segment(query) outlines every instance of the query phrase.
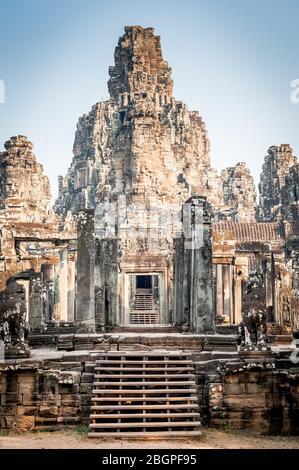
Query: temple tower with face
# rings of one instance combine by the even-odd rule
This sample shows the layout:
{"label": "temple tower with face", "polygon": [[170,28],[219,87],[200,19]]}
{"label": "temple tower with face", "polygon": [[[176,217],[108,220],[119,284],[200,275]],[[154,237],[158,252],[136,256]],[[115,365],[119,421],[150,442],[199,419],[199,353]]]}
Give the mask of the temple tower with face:
{"label": "temple tower with face", "polygon": [[[85,299],[79,310],[88,314],[87,327],[94,314],[97,327],[176,323],[173,301],[173,239],[181,237],[182,224],[181,220],[182,206],[191,196],[207,196],[215,199],[213,171],[210,165],[210,145],[204,123],[197,112],[190,112],[185,104],[174,99],[170,66],[162,57],[160,40],[152,28],[127,27],[115,50],[115,65],[109,68],[109,86],[110,100],[96,104],[89,115],[85,115],[79,120],[74,147],[74,158],[67,177],[60,181],[60,193],[56,206],[57,211],[65,215],[68,210],[78,213],[81,209],[94,210],[94,227],[90,223],[90,213],[81,214],[81,227],[79,241],[87,235],[87,225],[91,231],[90,240],[95,239],[93,267],[89,267],[85,273],[85,256],[78,255],[78,274],[95,286],[95,300],[91,298],[91,288],[84,286],[81,298]],[[80,303],[80,290],[79,286],[78,299]]]}

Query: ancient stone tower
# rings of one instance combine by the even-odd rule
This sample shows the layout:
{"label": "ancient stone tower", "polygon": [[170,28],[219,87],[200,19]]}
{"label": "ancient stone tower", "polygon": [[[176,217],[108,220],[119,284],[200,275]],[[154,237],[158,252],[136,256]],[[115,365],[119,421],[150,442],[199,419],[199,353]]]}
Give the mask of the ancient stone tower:
{"label": "ancient stone tower", "polygon": [[68,210],[75,212],[83,208],[95,208],[95,201],[102,201],[119,194],[138,195],[136,194],[158,195],[161,200],[178,201],[183,202],[193,194],[209,192],[208,180],[210,169],[210,146],[204,123],[197,112],[190,112],[184,104],[174,99],[172,91],[173,85],[170,68],[162,56],[160,38],[154,34],[153,28],[125,27],[125,34],[120,39],[115,52],[115,65],[109,69],[110,78],[108,84],[110,100],[96,104],[88,115],[84,115],[78,122],[74,146],[74,158],[70,169],[65,179],[60,178],[60,195],[55,207],[59,213],[64,213]]}
{"label": "ancient stone tower", "polygon": [[[173,242],[176,232],[181,230],[181,206],[193,196],[207,196],[211,202],[217,201],[217,186],[219,182],[210,164],[210,145],[204,123],[197,112],[189,111],[187,106],[173,97],[173,84],[170,68],[162,56],[160,40],[152,28],[127,27],[115,50],[115,65],[109,69],[108,87],[111,99],[95,105],[90,113],[79,119],[74,146],[74,157],[67,176],[59,180],[60,193],[56,205],[56,211],[64,216],[70,211],[78,215],[82,209],[95,211],[94,225],[92,229],[90,212],[80,216],[79,245],[92,252],[92,241],[95,237],[95,267],[90,266],[85,270],[85,258],[78,255],[78,269],[85,282],[80,297],[85,299],[80,309],[88,315],[87,326],[91,323],[90,313],[95,305],[95,318],[98,326],[144,322],[169,323],[174,322],[172,305],[173,265]],[[142,299],[136,299],[136,289],[145,294]],[[95,287],[95,300],[90,295],[93,283]],[[84,238],[88,229],[90,233],[89,242]],[[138,308],[142,303],[145,307],[143,314]],[[86,279],[91,280],[86,289]]]}
{"label": "ancient stone tower", "polygon": [[20,222],[35,222],[48,221],[53,215],[51,208],[51,192],[48,177],[43,174],[43,166],[37,162],[33,150],[33,144],[24,136],[17,136],[12,138],[5,143],[5,147],[6,151],[0,153],[0,219],[2,215],[14,219]]}
{"label": "ancient stone tower", "polygon": [[299,214],[299,197],[298,193],[299,171],[299,164],[296,156],[294,156],[292,148],[287,144],[283,144],[279,146],[271,146],[268,151],[268,155],[265,157],[261,175],[259,187],[260,193],[260,202],[258,210],[258,219],[262,221],[280,221],[285,220],[292,222],[298,220]]}

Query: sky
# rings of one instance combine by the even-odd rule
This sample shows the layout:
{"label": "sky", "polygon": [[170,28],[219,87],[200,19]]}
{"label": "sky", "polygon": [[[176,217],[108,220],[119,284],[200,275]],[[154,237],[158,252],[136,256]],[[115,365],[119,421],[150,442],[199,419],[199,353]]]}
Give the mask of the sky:
{"label": "sky", "polygon": [[[0,0],[0,148],[9,137],[20,134],[25,135],[34,143],[36,156],[50,179],[54,198],[57,193],[57,176],[66,173],[71,162],[76,123],[82,114],[90,111],[93,104],[107,97],[108,66],[113,65],[114,50],[125,25],[138,25],[154,28],[161,37],[163,55],[172,67],[175,99],[185,102],[191,110],[198,110],[206,123],[211,145],[212,165],[219,170],[242,161],[247,162],[257,183],[263,160],[270,146],[288,142],[293,148],[295,154],[299,156],[299,104],[291,101],[291,82],[299,77],[299,0],[135,0]],[[5,100],[1,96],[5,84]]]}

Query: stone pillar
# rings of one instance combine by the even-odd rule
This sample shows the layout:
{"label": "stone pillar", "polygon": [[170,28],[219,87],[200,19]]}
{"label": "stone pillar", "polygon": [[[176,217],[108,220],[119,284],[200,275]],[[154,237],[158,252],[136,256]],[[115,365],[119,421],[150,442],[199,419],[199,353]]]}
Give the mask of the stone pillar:
{"label": "stone pillar", "polygon": [[266,293],[267,322],[275,322],[275,261],[273,253],[270,259],[267,260],[266,265],[265,285]]}
{"label": "stone pillar", "polygon": [[222,317],[224,313],[223,304],[223,274],[222,265],[217,263],[216,268],[216,313],[217,317]]}
{"label": "stone pillar", "polygon": [[190,268],[190,323],[191,331],[195,333],[203,333],[214,332],[214,318],[215,308],[213,294],[213,280],[212,257],[212,232],[211,225],[212,211],[210,206],[204,197],[192,197],[187,201],[191,206],[191,236],[188,242],[192,244],[189,245],[191,261]]}
{"label": "stone pillar", "polygon": [[234,296],[234,316],[233,323],[239,325],[242,321],[242,289],[243,281],[247,278],[248,274],[248,257],[235,257],[235,264],[234,269],[235,267],[234,278],[234,290],[233,288]]}
{"label": "stone pillar", "polygon": [[189,250],[185,250],[185,240],[183,234],[180,238],[174,239],[174,275],[173,294],[174,298],[173,302],[174,312],[174,322],[177,326],[187,330],[190,329],[190,297],[189,274]]}
{"label": "stone pillar", "polygon": [[224,316],[230,319],[231,312],[230,305],[231,307],[230,293],[231,295],[230,275],[230,265],[223,265],[223,290],[224,294],[223,307],[224,307],[223,312]]}
{"label": "stone pillar", "polygon": [[71,252],[68,256],[67,265],[67,321],[69,322],[73,322],[75,318],[75,276],[76,266],[75,254]]}
{"label": "stone pillar", "polygon": [[30,289],[30,280],[28,279],[18,279],[17,277],[17,282],[18,284],[23,286],[25,291],[25,300],[24,298],[26,305],[26,313],[25,320],[29,325],[29,307]]}
{"label": "stone pillar", "polygon": [[121,320],[118,314],[119,304],[119,294],[120,296],[119,279],[120,272],[119,263],[118,239],[102,239],[96,241],[95,272],[94,284],[95,302],[95,315],[96,331],[104,331],[116,325]]}
{"label": "stone pillar", "polygon": [[[205,197],[196,196],[189,199],[184,207],[183,214],[183,233],[180,241],[175,242],[176,251],[174,260],[178,270],[178,262],[175,257],[179,256],[181,263],[179,267],[179,272],[175,276],[175,282],[174,291],[177,298],[176,303],[176,313],[176,318],[180,318],[185,320],[186,313],[189,317],[190,330],[194,333],[206,333],[215,331],[214,320],[214,314],[215,310],[213,290],[212,247],[211,221],[212,213],[210,205],[207,202]],[[178,302],[179,297],[183,300]]]}
{"label": "stone pillar", "polygon": [[237,324],[241,323],[242,319],[242,277],[243,276],[238,273],[238,267],[236,267],[236,270],[234,280],[234,315],[233,324]]}
{"label": "stone pillar", "polygon": [[41,267],[44,294],[43,299],[43,316],[42,321],[45,322],[53,321],[54,319],[55,292],[54,291],[55,267],[49,264],[43,264]]}
{"label": "stone pillar", "polygon": [[59,257],[60,255],[59,274],[58,282],[59,284],[59,321],[67,321],[67,303],[68,297],[67,292],[68,284],[67,273],[68,275],[67,260],[67,249],[68,248],[64,247],[60,250]]}
{"label": "stone pillar", "polygon": [[29,302],[29,325],[32,330],[38,329],[41,327],[43,314],[43,307],[42,288],[41,275],[35,272],[31,279],[30,285]]}
{"label": "stone pillar", "polygon": [[77,325],[81,330],[83,332],[95,332],[95,313],[94,280],[95,258],[95,242],[94,219],[94,211],[87,209],[79,213],[78,218],[78,243],[77,266],[77,304],[75,320]]}

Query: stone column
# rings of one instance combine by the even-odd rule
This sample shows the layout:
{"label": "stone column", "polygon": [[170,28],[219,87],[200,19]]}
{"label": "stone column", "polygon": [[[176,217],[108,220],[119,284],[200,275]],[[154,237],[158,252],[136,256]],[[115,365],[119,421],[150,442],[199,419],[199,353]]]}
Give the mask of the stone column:
{"label": "stone column", "polygon": [[68,256],[67,269],[67,321],[69,322],[73,322],[75,318],[75,272],[76,266],[75,254],[71,252]]}
{"label": "stone column", "polygon": [[77,325],[81,330],[83,332],[95,332],[95,310],[94,281],[95,257],[95,242],[94,219],[94,211],[87,209],[79,213],[78,218],[78,243],[77,266],[77,304],[75,320]]}
{"label": "stone column", "polygon": [[231,313],[231,295],[230,274],[230,265],[223,265],[223,288],[224,296],[223,305],[224,309],[223,313],[226,318],[227,316],[229,320],[230,319]]}
{"label": "stone column", "polygon": [[216,268],[216,313],[217,317],[222,317],[224,313],[223,306],[223,280],[222,265],[217,263]]}
{"label": "stone column", "polygon": [[190,328],[190,293],[189,258],[189,250],[185,250],[185,240],[182,233],[181,238],[174,239],[174,276],[173,293],[174,299],[173,303],[174,309],[174,324],[187,330]]}
{"label": "stone column", "polygon": [[54,317],[54,306],[55,302],[54,295],[54,266],[49,264],[42,264],[41,268],[43,283],[44,294],[43,301],[43,322],[53,321]]}
{"label": "stone column", "polygon": [[67,276],[68,269],[67,268],[67,248],[63,247],[60,251],[59,256],[60,256],[59,273],[58,283],[59,293],[59,320],[67,322],[67,287],[68,283]]}
{"label": "stone column", "polygon": [[211,223],[212,213],[211,208],[204,197],[195,196],[188,200],[183,209],[183,232],[181,238],[174,240],[174,294],[176,298],[174,303],[175,307],[175,318],[178,325],[187,328],[189,327],[191,332],[196,333],[211,333],[215,331],[214,319],[215,311],[215,305],[213,293],[213,283],[212,246],[211,239],[212,241]]}
{"label": "stone column", "polygon": [[212,214],[211,208],[204,197],[192,197],[186,202],[191,205],[190,236],[184,241],[188,243],[184,248],[190,251],[190,263],[189,267],[190,279],[190,325],[192,333],[203,333],[214,332],[214,318],[215,308],[213,294],[212,246],[211,222]]}
{"label": "stone column", "polygon": [[96,239],[96,245],[95,268],[94,286],[95,298],[95,316],[96,330],[102,332],[112,327],[117,325],[117,323],[123,320],[122,315],[118,315],[119,311],[119,297],[121,294],[121,288],[119,278],[125,275],[120,273],[119,262],[119,258],[118,239]]}
{"label": "stone column", "polygon": [[238,325],[242,320],[242,287],[244,279],[246,279],[248,275],[248,261],[247,257],[235,257],[235,264],[234,269],[235,267],[234,278],[234,323]]}
{"label": "stone column", "polygon": [[29,325],[32,330],[41,328],[43,310],[42,287],[41,277],[40,273],[34,273],[31,279],[30,287],[29,302]]}
{"label": "stone column", "polygon": [[267,260],[266,265],[265,285],[266,293],[267,322],[273,322],[275,319],[275,266],[274,255],[272,254],[270,259]]}
{"label": "stone column", "polygon": [[236,268],[234,280],[234,316],[233,323],[238,325],[242,320],[242,276],[238,272],[239,269],[237,265]]}

